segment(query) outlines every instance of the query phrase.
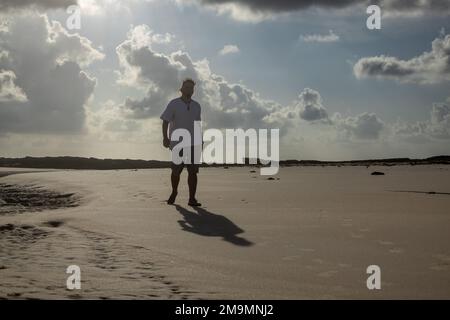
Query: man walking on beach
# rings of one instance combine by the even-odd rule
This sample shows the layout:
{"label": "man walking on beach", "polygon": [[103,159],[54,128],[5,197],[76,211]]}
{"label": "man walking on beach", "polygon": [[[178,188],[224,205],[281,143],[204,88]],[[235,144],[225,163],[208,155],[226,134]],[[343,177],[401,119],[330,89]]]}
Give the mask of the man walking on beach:
{"label": "man walking on beach", "polygon": [[[163,146],[172,150],[180,141],[171,141],[172,133],[177,129],[185,129],[191,134],[191,141],[183,141],[191,150],[191,155],[190,160],[186,158],[186,148],[181,149],[180,156],[183,157],[182,163],[178,164],[174,163],[172,155],[171,174],[172,193],[166,203],[173,204],[178,193],[178,186],[182,170],[186,165],[188,173],[189,200],[188,205],[193,206],[202,206],[195,197],[197,186],[197,175],[199,170],[200,156],[202,145],[198,143],[199,139],[194,139],[194,133],[195,121],[201,121],[201,108],[199,103],[191,98],[194,92],[195,81],[189,78],[183,81],[180,91],[181,91],[181,96],[170,101],[166,108],[159,118],[163,120],[162,126],[163,142]],[[184,150],[185,156],[183,156]]]}

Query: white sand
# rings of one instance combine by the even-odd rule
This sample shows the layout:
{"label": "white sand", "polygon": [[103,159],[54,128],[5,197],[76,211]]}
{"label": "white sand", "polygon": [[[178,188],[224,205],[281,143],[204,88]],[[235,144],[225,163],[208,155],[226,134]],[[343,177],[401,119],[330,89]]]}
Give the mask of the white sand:
{"label": "white sand", "polygon": [[[41,186],[64,193],[75,193],[83,199],[80,207],[0,216],[0,288],[0,297],[13,298],[190,298],[272,299],[335,298],[450,298],[450,167],[435,165],[430,166],[356,167],[301,167],[281,168],[278,180],[270,181],[247,168],[213,169],[200,169],[198,199],[205,205],[198,211],[187,206],[186,171],[182,177],[177,202],[179,206],[165,205],[170,186],[168,169],[97,171],[91,170],[26,173],[1,177],[0,183]],[[67,266],[72,264],[81,266],[82,289],[70,291],[65,288]],[[366,286],[366,267],[373,264],[381,266],[382,290],[369,291]],[[370,171],[384,171],[386,176],[371,176]]]}

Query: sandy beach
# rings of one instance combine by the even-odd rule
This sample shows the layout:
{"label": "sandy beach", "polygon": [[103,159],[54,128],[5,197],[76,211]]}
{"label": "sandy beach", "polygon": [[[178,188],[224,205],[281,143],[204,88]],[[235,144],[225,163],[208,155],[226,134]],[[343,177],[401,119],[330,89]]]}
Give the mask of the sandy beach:
{"label": "sandy beach", "polygon": [[[83,299],[329,299],[450,298],[450,167],[443,165],[405,166],[282,167],[272,181],[249,168],[202,168],[199,177],[198,199],[204,204],[199,208],[187,207],[186,171],[183,175],[176,206],[165,204],[170,189],[170,169],[121,170],[45,170],[1,168],[0,177],[0,298]],[[382,290],[368,290],[366,286],[366,267],[377,264],[381,269]],[[66,289],[66,267],[77,264],[81,269],[81,290]],[[386,173],[379,176],[370,175],[374,170]]]}

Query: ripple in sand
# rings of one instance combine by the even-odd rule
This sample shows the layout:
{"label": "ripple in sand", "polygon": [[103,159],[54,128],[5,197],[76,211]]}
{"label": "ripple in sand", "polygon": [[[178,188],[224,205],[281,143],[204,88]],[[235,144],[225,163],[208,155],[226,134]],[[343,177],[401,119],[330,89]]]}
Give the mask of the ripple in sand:
{"label": "ripple in sand", "polygon": [[[42,223],[38,226],[9,224],[0,225],[0,257],[4,257],[0,269],[0,288],[8,288],[0,292],[0,299],[27,299],[31,298],[48,299],[157,299],[200,299],[203,294],[182,286],[168,278],[164,271],[168,264],[163,257],[156,257],[155,252],[144,248],[128,244],[119,238],[76,228],[59,220],[51,220]],[[71,291],[66,288],[66,267],[72,264],[79,265],[82,269],[82,289],[78,291]]]}
{"label": "ripple in sand", "polygon": [[22,225],[6,224],[4,225],[0,225],[0,240],[8,240],[14,243],[20,244],[25,246],[47,236],[49,233],[46,231],[30,225]]}

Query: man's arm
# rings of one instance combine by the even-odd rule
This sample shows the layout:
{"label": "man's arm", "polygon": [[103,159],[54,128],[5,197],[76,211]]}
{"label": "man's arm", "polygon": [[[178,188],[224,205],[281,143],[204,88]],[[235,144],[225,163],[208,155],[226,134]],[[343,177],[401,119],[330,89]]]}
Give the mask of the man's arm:
{"label": "man's arm", "polygon": [[165,120],[163,120],[162,127],[163,142],[163,146],[166,148],[169,148],[170,144],[170,139],[168,137],[168,126],[169,122]]}

